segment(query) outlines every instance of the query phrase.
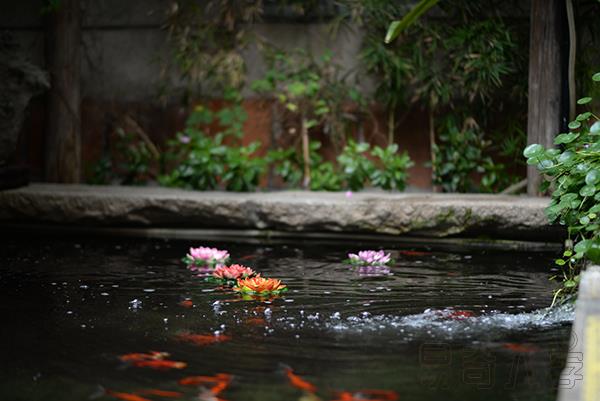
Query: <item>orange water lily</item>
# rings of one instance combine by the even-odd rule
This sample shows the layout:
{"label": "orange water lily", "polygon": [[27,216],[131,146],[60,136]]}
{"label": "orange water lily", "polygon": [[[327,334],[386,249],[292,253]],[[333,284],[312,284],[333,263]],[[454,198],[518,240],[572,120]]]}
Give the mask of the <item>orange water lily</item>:
{"label": "orange water lily", "polygon": [[281,280],[262,277],[258,276],[256,277],[238,279],[234,290],[242,293],[255,294],[277,294],[286,291],[287,287],[281,283]]}

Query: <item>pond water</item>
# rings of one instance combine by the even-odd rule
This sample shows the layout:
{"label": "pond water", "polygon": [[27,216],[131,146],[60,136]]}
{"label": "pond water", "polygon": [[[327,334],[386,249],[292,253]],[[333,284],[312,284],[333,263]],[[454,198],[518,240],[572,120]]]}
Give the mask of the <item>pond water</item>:
{"label": "pond water", "polygon": [[[2,321],[0,332],[0,400],[106,400],[131,397],[117,393],[135,394],[142,399],[217,400],[209,391],[177,383],[186,376],[228,374],[234,378],[217,397],[231,401],[380,399],[465,401],[472,400],[554,400],[567,351],[572,311],[568,308],[548,312],[552,283],[547,280],[553,254],[411,251],[411,247],[387,246],[397,261],[388,271],[364,271],[341,263],[348,253],[374,246],[357,243],[324,244],[318,243],[248,245],[244,244],[153,240],[62,239],[7,238],[0,253],[0,306]],[[233,261],[253,267],[265,276],[280,278],[290,289],[283,296],[269,300],[246,300],[193,276],[180,261],[190,246],[212,245],[230,251]],[[160,370],[123,363],[118,356],[152,351],[169,352],[169,360],[186,362],[185,369]],[[206,341],[182,341],[189,333],[203,335]],[[364,390],[387,390],[380,396]],[[315,394],[300,389],[315,385]]]}

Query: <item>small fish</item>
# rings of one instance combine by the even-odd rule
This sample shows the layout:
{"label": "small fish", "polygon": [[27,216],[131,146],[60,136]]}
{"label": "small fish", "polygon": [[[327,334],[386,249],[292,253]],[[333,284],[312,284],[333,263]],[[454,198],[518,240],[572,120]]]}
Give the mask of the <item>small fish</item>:
{"label": "small fish", "polygon": [[178,383],[185,386],[197,386],[207,384],[214,384],[218,383],[223,382],[229,383],[232,379],[232,375],[224,373],[219,373],[213,376],[190,376],[180,379]]}
{"label": "small fish", "polygon": [[532,353],[537,352],[540,350],[537,346],[530,344],[509,343],[505,343],[501,346],[508,350],[519,353]]}
{"label": "small fish", "polygon": [[187,308],[192,308],[194,305],[192,300],[190,299],[185,299],[178,304],[181,306]]}
{"label": "small fish", "polygon": [[166,398],[179,398],[183,396],[185,394],[178,392],[172,391],[168,391],[156,389],[142,389],[144,390],[137,391],[137,393],[147,395],[153,395]]}
{"label": "small fish", "polygon": [[338,393],[337,396],[338,397],[335,401],[397,401],[399,398],[398,394],[394,391],[388,390],[360,390],[353,393],[346,391]]}
{"label": "small fish", "polygon": [[231,338],[230,336],[219,334],[221,335],[207,334],[199,334],[183,333],[176,336],[178,340],[192,343],[196,345],[203,346],[229,341]]}
{"label": "small fish", "polygon": [[458,320],[464,319],[467,318],[473,317],[476,315],[472,312],[467,310],[455,310],[457,311],[452,311],[447,317],[451,319]]}
{"label": "small fish", "polygon": [[170,354],[166,352],[151,351],[148,353],[132,353],[126,354],[119,356],[119,359],[124,362],[138,361],[145,360],[161,360],[165,358],[170,356]]}
{"label": "small fish", "polygon": [[187,363],[178,361],[164,360],[145,360],[133,361],[133,365],[137,367],[147,367],[158,370],[181,369],[187,367]]}
{"label": "small fish", "polygon": [[290,367],[285,367],[285,373],[291,385],[294,387],[307,392],[312,393],[316,392],[317,388],[311,383],[301,378],[300,376],[296,375]]}
{"label": "small fish", "polygon": [[125,401],[152,401],[148,399],[140,396],[136,394],[129,393],[117,392],[109,390],[106,390],[106,395]]}
{"label": "small fish", "polygon": [[246,255],[239,258],[239,260],[248,260],[253,259],[259,256],[256,254],[248,254],[250,255]]}
{"label": "small fish", "polygon": [[399,250],[398,253],[405,256],[424,256],[432,254],[429,252],[418,251],[404,250],[403,250]]}

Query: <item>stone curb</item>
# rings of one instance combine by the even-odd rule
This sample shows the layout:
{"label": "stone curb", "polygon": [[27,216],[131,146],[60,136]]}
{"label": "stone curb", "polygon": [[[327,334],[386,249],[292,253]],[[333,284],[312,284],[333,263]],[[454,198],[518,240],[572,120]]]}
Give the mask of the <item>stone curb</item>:
{"label": "stone curb", "polygon": [[483,237],[495,239],[561,242],[564,236],[562,228],[549,226],[543,211],[550,199],[504,195],[462,194],[416,194],[373,192],[356,193],[349,197],[342,193],[290,191],[254,193],[204,192],[154,187],[141,187],[35,184],[28,187],[0,192],[0,222],[68,225],[94,227],[152,227],[269,230],[289,232],[335,232],[394,235],[441,238],[448,237]]}

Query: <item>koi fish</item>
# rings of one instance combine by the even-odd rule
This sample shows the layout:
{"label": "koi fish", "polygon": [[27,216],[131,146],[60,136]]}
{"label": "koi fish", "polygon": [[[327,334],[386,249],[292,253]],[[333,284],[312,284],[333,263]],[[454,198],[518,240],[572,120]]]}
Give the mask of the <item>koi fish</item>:
{"label": "koi fish", "polygon": [[190,299],[185,299],[178,304],[181,306],[187,308],[192,308],[194,305],[192,300]]}
{"label": "koi fish", "polygon": [[519,353],[531,353],[538,352],[540,349],[536,346],[529,344],[510,343],[506,343],[502,345],[502,347],[508,350]]}
{"label": "koi fish", "polygon": [[404,250],[403,250],[399,250],[398,253],[405,256],[424,256],[432,254],[429,252],[418,251]]}
{"label": "koi fish", "polygon": [[250,255],[246,255],[239,258],[239,260],[250,260],[255,258],[259,255],[253,254],[248,254]]}
{"label": "koi fish", "polygon": [[452,311],[447,317],[451,319],[458,320],[473,317],[476,315],[472,312],[467,310],[455,310],[457,311]]}
{"label": "koi fish", "polygon": [[158,370],[181,369],[187,367],[187,363],[184,362],[167,360],[157,359],[159,360],[143,360],[133,361],[133,365],[137,367],[147,367]]}
{"label": "koi fish", "polygon": [[170,356],[170,354],[166,352],[151,351],[148,353],[132,353],[126,354],[119,356],[119,359],[124,362],[140,361],[145,360],[161,360],[165,358]]}
{"label": "koi fish", "polygon": [[125,401],[152,401],[148,399],[140,396],[136,394],[120,392],[110,391],[112,390],[106,390],[106,395]]}
{"label": "koi fish", "polygon": [[179,398],[183,396],[185,394],[178,392],[172,391],[168,391],[156,389],[144,389],[137,392],[140,394],[148,395],[152,395],[167,398]]}
{"label": "koi fish", "polygon": [[232,337],[225,335],[203,334],[197,334],[184,333],[176,335],[176,338],[181,341],[189,342],[201,346],[205,346],[227,341],[229,341]]}
{"label": "koi fish", "polygon": [[285,373],[291,385],[292,386],[301,390],[313,393],[317,390],[316,386],[300,377],[300,376],[296,375],[290,367],[285,367]]}
{"label": "koi fish", "polygon": [[396,401],[399,399],[398,395],[395,391],[387,390],[360,390],[353,393],[346,391],[338,393],[337,396],[338,397],[335,401]]}
{"label": "koi fish", "polygon": [[[213,376],[189,376],[181,379],[177,382],[181,385],[188,386],[197,386],[207,384],[230,383],[232,378],[232,375],[224,373],[219,373]],[[220,391],[224,390],[224,388],[221,390]],[[215,389],[218,390],[219,388]]]}

